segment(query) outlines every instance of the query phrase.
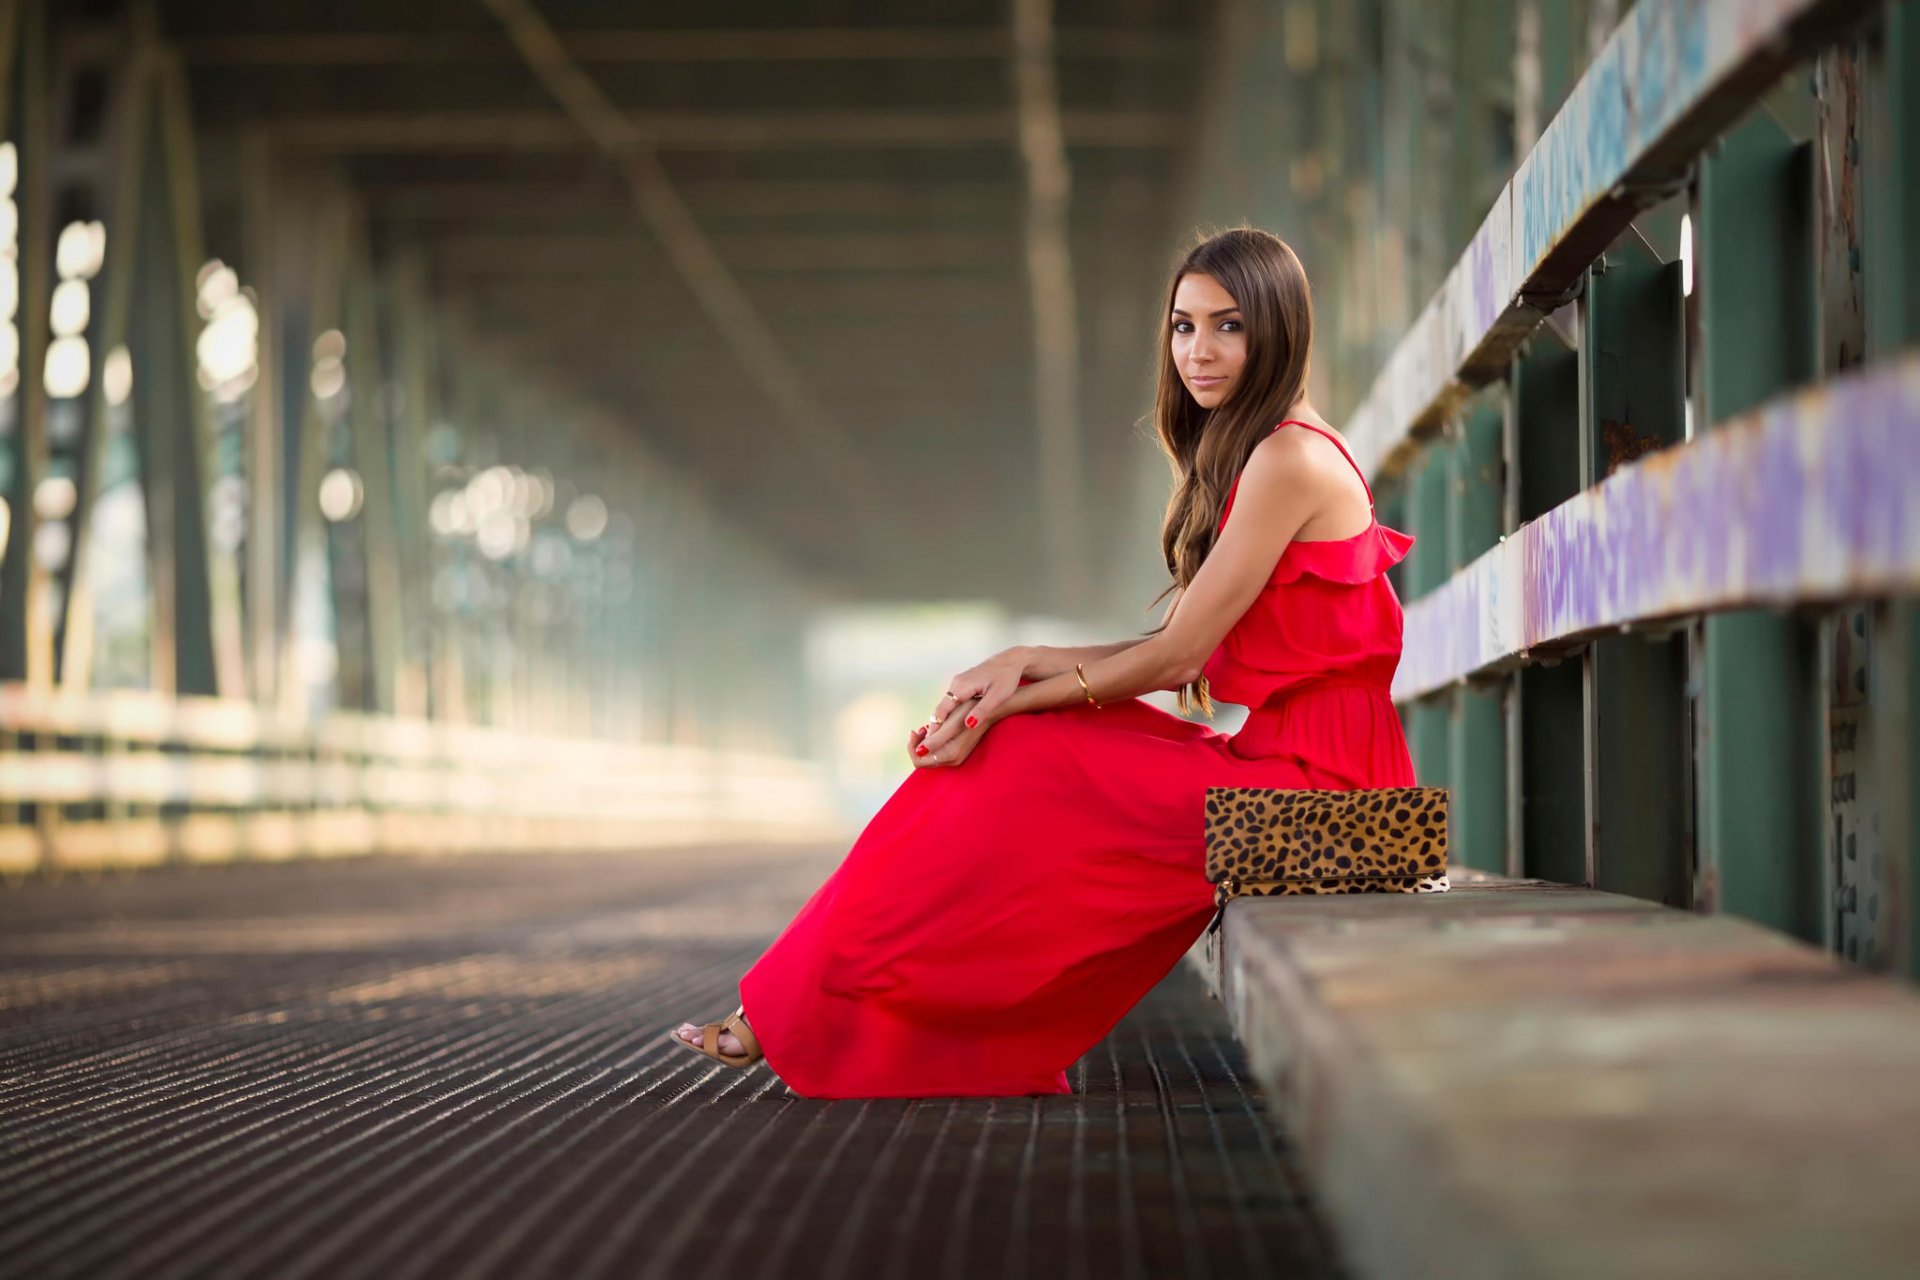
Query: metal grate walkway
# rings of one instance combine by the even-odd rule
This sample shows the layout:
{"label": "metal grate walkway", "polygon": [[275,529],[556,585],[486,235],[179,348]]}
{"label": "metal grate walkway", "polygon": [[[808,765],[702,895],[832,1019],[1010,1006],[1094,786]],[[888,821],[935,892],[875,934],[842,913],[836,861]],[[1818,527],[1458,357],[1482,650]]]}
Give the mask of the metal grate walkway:
{"label": "metal grate walkway", "polygon": [[1266,1116],[1220,1010],[1183,964],[1072,1071],[1073,1097],[825,1101],[795,1097],[763,1066],[742,1075],[666,1045],[665,1026],[731,1009],[736,978],[835,862],[830,854],[746,848],[600,855],[368,860],[171,869],[114,879],[31,884],[0,892],[0,1276],[189,1277],[640,1276],[696,1268],[704,1275],[890,1277],[1335,1275],[1330,1245]]}

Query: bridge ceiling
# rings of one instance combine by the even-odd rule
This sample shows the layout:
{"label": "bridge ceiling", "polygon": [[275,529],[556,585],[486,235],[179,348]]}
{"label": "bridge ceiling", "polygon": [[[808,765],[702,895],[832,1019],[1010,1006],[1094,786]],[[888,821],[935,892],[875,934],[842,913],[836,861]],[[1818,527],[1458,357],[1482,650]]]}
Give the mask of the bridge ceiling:
{"label": "bridge ceiling", "polygon": [[[564,53],[635,132],[804,387],[871,466],[889,538],[850,518],[844,482],[806,441],[809,428],[747,365],[738,338],[711,319],[634,197],[621,167],[558,102],[484,0],[164,1],[162,21],[188,61],[198,126],[209,145],[260,128],[278,155],[337,168],[363,196],[376,246],[418,248],[446,312],[642,434],[663,456],[706,480],[736,518],[802,569],[880,596],[996,596],[1017,607],[1046,609],[1035,403],[1035,329],[1027,270],[1027,192],[1007,2],[958,0],[902,6],[837,0],[668,7],[599,0],[535,0]],[[1057,96],[1073,185],[1068,227],[1081,358],[1081,441],[1093,581],[1104,580],[1119,546],[1144,546],[1135,499],[1158,292],[1179,228],[1211,6],[1164,0],[1069,0],[1056,6]]]}

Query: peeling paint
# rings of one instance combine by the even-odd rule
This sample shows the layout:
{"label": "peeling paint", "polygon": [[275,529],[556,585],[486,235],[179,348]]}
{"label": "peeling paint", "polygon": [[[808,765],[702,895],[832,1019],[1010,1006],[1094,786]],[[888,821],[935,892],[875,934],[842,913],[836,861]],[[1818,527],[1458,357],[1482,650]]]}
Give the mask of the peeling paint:
{"label": "peeling paint", "polygon": [[1404,653],[1393,690],[1400,701],[1421,696],[1478,671],[1590,634],[1680,615],[1753,606],[1874,597],[1920,590],[1920,357],[1910,357],[1781,398],[1692,442],[1648,455],[1530,523],[1407,609]]}
{"label": "peeling paint", "polygon": [[[1737,116],[1765,88],[1766,76],[1749,76],[1755,67],[1779,65],[1797,28],[1814,20],[1833,22],[1871,7],[1862,0],[1643,0],[1632,7],[1515,173],[1439,289],[1387,361],[1345,427],[1362,469],[1376,478],[1415,433],[1461,402],[1538,320],[1535,311],[1517,300],[1523,291],[1559,288],[1566,264],[1547,270],[1551,258],[1571,243],[1610,239],[1632,214],[1614,198],[1623,185],[1668,181],[1703,141]],[[1736,99],[1724,90],[1745,75],[1755,82],[1752,91]]]}

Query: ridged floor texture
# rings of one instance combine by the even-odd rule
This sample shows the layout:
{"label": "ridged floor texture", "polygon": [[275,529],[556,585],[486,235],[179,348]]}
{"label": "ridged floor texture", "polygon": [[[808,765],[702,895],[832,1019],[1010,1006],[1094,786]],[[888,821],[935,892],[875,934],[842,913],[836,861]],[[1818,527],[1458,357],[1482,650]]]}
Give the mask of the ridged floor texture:
{"label": "ridged floor texture", "polygon": [[732,1276],[971,1278],[975,1277],[1336,1276],[1332,1249],[1219,1009],[1183,964],[1071,1071],[1074,1097],[825,1101],[797,1098],[763,1066],[735,1073],[665,1043],[665,1027],[732,1009],[735,980],[838,858],[833,851],[732,848],[593,855],[366,860],[166,869],[100,879],[34,880],[0,890],[0,1277],[171,1277]]}

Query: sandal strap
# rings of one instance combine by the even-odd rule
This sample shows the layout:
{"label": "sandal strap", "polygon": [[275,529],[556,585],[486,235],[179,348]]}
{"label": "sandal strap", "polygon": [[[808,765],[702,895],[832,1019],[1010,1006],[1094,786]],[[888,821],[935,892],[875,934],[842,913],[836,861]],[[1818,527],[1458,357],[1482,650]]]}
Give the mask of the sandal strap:
{"label": "sandal strap", "polygon": [[744,1056],[751,1059],[762,1056],[760,1047],[756,1037],[744,1019],[744,1012],[742,1008],[727,1016],[721,1025],[725,1029],[732,1031],[742,1045]]}

